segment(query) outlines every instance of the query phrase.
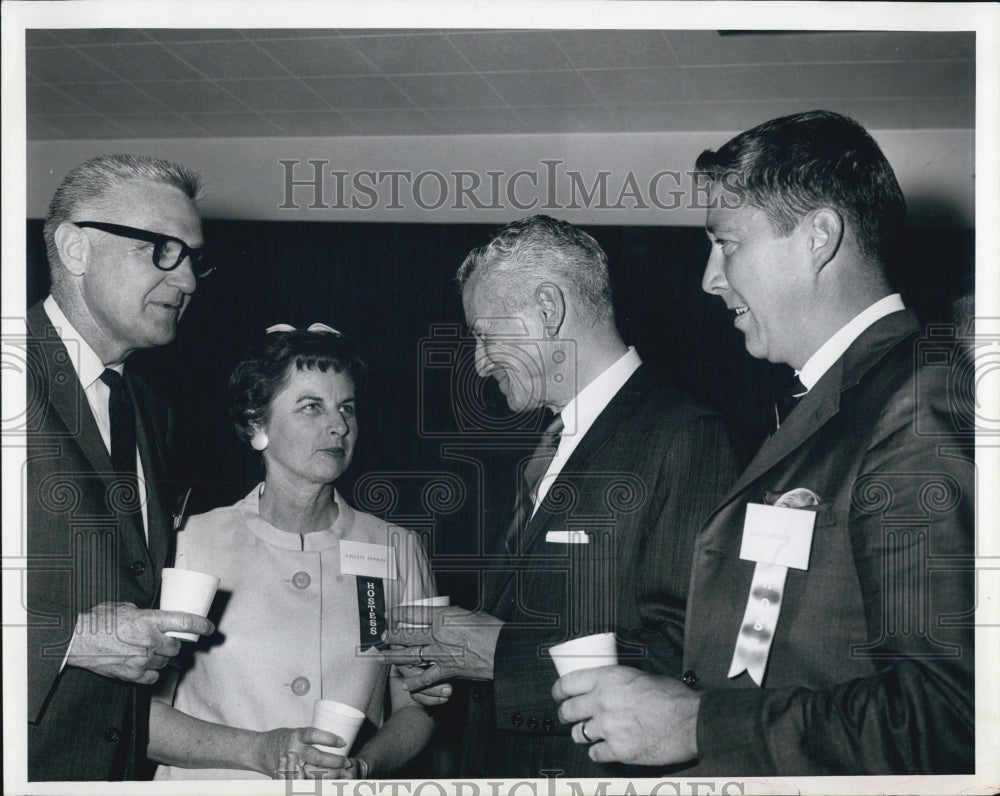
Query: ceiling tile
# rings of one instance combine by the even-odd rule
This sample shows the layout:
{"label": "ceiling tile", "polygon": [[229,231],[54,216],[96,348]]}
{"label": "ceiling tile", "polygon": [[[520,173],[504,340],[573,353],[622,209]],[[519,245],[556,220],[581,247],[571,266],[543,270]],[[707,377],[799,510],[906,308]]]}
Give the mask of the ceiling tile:
{"label": "ceiling tile", "polygon": [[385,77],[355,76],[334,78],[312,78],[302,81],[315,90],[335,108],[339,109],[358,108],[402,108],[411,107],[411,102]]}
{"label": "ceiling tile", "polygon": [[259,111],[292,111],[326,109],[325,102],[299,80],[289,79],[257,79],[219,82],[219,86],[239,99],[249,107]]}
{"label": "ceiling tile", "polygon": [[142,30],[123,28],[92,28],[90,29],[59,29],[52,32],[63,42],[70,45],[90,45],[140,43],[149,43],[150,37]]}
{"label": "ceiling tile", "polygon": [[660,31],[650,30],[583,30],[579,31],[553,31],[552,36],[577,68],[608,68],[676,66],[677,60]]}
{"label": "ceiling tile", "polygon": [[347,39],[385,75],[470,72],[470,66],[461,54],[443,36],[436,34],[406,36],[371,36]]}
{"label": "ceiling tile", "polygon": [[865,127],[876,129],[902,129],[925,128],[948,129],[975,129],[975,102],[973,97],[956,97],[952,98],[925,98],[916,103],[909,99],[843,100],[833,103],[834,109],[855,119]]}
{"label": "ceiling tile", "polygon": [[[786,99],[782,100],[715,102],[690,102],[610,105],[609,109],[619,121],[623,129],[638,131],[737,131],[748,129],[765,120],[809,109],[813,106],[799,100]],[[693,163],[670,164],[669,168],[680,169],[693,168]]]}
{"label": "ceiling tile", "polygon": [[155,40],[166,43],[185,42],[197,42],[243,40],[243,35],[239,30],[214,28],[210,29],[196,28],[159,28],[157,29],[146,29],[146,33]]}
{"label": "ceiling tile", "polygon": [[26,140],[52,140],[62,137],[61,132],[55,127],[51,125],[43,118],[35,117],[29,115],[26,119]]}
{"label": "ceiling tile", "polygon": [[30,110],[31,114],[50,114],[83,113],[89,112],[87,106],[76,99],[71,95],[50,86],[30,83],[26,87],[26,108]]}
{"label": "ceiling tile", "polygon": [[678,68],[652,68],[646,69],[590,70],[583,73],[583,77],[590,85],[597,96],[606,102],[626,103],[631,102],[673,102],[698,98],[687,76],[686,70]]}
{"label": "ceiling tile", "polygon": [[207,131],[207,136],[216,138],[237,137],[272,137],[280,134],[280,129],[269,120],[257,114],[236,112],[232,113],[221,113],[191,114],[187,118],[191,121]]}
{"label": "ceiling tile", "polygon": [[358,52],[350,42],[340,37],[333,36],[328,38],[318,38],[287,40],[260,40],[258,44],[297,76],[333,76],[373,74],[376,70],[374,66]]}
{"label": "ceiling tile", "polygon": [[512,72],[492,73],[483,75],[489,83],[510,106],[559,106],[592,104],[596,102],[596,97],[579,73],[572,71],[547,71],[545,72]]}
{"label": "ceiling tile", "polygon": [[132,44],[91,46],[81,50],[89,57],[126,80],[133,82],[172,80],[197,79],[199,75],[161,46],[152,42],[141,45]]}
{"label": "ceiling tile", "polygon": [[325,110],[327,111],[307,111],[299,112],[292,116],[288,114],[267,113],[263,115],[287,136],[308,137],[359,135],[365,128],[356,126],[337,111]]}
{"label": "ceiling tile", "polygon": [[787,61],[784,42],[787,37],[766,32],[753,32],[745,34],[722,36],[715,30],[688,30],[684,31],[668,31],[664,34],[681,65],[733,65],[767,63],[782,63]]}
{"label": "ceiling tile", "polygon": [[244,112],[248,109],[237,99],[223,90],[217,85],[208,81],[171,81],[167,82],[142,84],[142,88],[158,98],[161,102],[179,113],[203,113]]}
{"label": "ceiling tile", "polygon": [[828,80],[824,79],[820,84],[810,83],[796,67],[783,67],[779,69],[761,65],[746,65],[736,69],[725,67],[688,67],[684,69],[699,98],[708,101],[733,100],[758,100],[807,98],[815,95]]}
{"label": "ceiling tile", "polygon": [[197,43],[183,43],[171,44],[168,49],[186,62],[200,73],[210,78],[221,79],[233,79],[279,77],[287,77],[289,72],[253,43],[245,41]]}
{"label": "ceiling tile", "polygon": [[820,96],[870,98],[885,97],[928,97],[973,96],[975,92],[975,63],[971,61],[925,61],[903,63],[897,62],[849,64],[800,65],[794,68],[809,82],[818,88]]}
{"label": "ceiling tile", "polygon": [[[122,112],[141,112],[158,110],[161,106],[158,102],[133,85],[118,83],[102,83],[71,85],[60,88],[66,93],[87,106],[88,110],[112,115]],[[169,107],[173,105],[170,101],[161,97],[161,101]]]}
{"label": "ceiling tile", "polygon": [[512,109],[525,123],[530,130],[557,133],[620,132],[621,128],[617,120],[602,106],[561,106],[548,108],[540,107],[521,107]]}
{"label": "ceiling tile", "polygon": [[245,28],[240,31],[243,37],[254,40],[335,38],[340,35],[339,29],[326,28]]}
{"label": "ceiling tile", "polygon": [[191,120],[172,114],[151,114],[147,113],[130,115],[115,114],[115,121],[122,127],[125,136],[143,138],[172,138],[199,137],[205,134],[204,129]]}
{"label": "ceiling tile", "polygon": [[393,83],[418,106],[433,108],[456,107],[494,107],[504,105],[503,101],[483,78],[474,74],[438,75],[431,79],[424,76],[396,76],[391,78]]}
{"label": "ceiling tile", "polygon": [[42,117],[42,121],[54,130],[54,138],[81,139],[102,139],[123,137],[123,129],[111,118],[96,115],[70,116],[56,116]]}
{"label": "ceiling tile", "polygon": [[433,110],[428,114],[437,133],[448,134],[498,134],[527,133],[528,129],[523,120],[514,112],[505,108],[483,108],[469,107],[460,109],[444,108]]}
{"label": "ceiling tile", "polygon": [[42,46],[58,46],[63,43],[55,36],[53,31],[37,29],[25,29],[25,44],[27,48]]}
{"label": "ceiling tile", "polygon": [[481,71],[506,71],[540,69],[565,69],[572,66],[564,54],[556,45],[549,31],[530,31],[504,32],[484,31],[467,34],[451,34],[447,37],[475,68]]}
{"label": "ceiling tile", "polygon": [[[345,111],[344,116],[367,134],[376,135],[419,135],[434,132],[434,125],[425,113],[421,109],[399,110],[387,110]],[[428,186],[429,197],[428,201],[434,201],[433,189]]]}
{"label": "ceiling tile", "polygon": [[971,32],[860,32],[804,32],[782,37],[786,51],[792,61],[823,62],[908,60],[975,59],[975,34]]}
{"label": "ceiling tile", "polygon": [[103,81],[115,81],[119,79],[115,74],[97,64],[77,51],[66,47],[47,48],[33,48],[26,50],[26,71],[30,74],[52,83],[73,83]]}

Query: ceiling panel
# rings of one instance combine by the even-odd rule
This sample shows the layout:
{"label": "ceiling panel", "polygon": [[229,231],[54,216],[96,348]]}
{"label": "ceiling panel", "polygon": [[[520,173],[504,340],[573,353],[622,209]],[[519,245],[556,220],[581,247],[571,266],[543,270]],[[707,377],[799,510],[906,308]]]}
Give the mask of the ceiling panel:
{"label": "ceiling panel", "polygon": [[860,122],[874,127],[949,128],[974,126],[975,34],[957,32],[720,32],[712,30],[663,30],[122,29],[26,31],[28,138],[207,137],[560,133],[569,132],[734,130],[782,113],[822,106],[857,115]]}

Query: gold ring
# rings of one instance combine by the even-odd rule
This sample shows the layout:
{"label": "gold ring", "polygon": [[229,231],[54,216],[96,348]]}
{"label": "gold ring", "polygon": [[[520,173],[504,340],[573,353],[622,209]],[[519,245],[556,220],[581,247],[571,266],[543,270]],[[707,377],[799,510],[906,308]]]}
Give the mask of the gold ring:
{"label": "gold ring", "polygon": [[586,726],[587,722],[585,721],[581,723],[581,733],[588,744],[592,744],[595,743],[595,740],[590,738],[586,730]]}

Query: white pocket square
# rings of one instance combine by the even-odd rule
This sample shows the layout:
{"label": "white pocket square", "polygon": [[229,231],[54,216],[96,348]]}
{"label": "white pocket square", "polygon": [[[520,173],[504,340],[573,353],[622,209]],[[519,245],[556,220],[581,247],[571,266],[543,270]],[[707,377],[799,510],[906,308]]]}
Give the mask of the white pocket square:
{"label": "white pocket square", "polygon": [[584,531],[547,531],[545,541],[550,543],[565,544],[589,544],[589,535]]}

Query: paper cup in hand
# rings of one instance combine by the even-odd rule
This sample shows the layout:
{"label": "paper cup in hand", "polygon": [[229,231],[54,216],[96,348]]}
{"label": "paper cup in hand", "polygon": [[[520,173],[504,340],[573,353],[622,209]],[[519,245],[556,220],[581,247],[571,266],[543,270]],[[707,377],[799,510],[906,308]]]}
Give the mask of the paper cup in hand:
{"label": "paper cup in hand", "polygon": [[[160,610],[177,611],[195,614],[199,616],[206,617],[220,582],[219,578],[208,574],[184,569],[164,568],[162,574]],[[189,641],[197,641],[199,637],[197,634],[178,631],[167,631],[166,635]]]}
{"label": "paper cup in hand", "polygon": [[549,647],[549,651],[560,677],[573,671],[617,664],[617,651],[614,633],[601,633],[578,638]]}
{"label": "paper cup in hand", "polygon": [[337,701],[320,699],[315,701],[312,722],[312,727],[338,735],[346,743],[342,746],[333,747],[317,744],[313,744],[321,750],[347,756],[365,719],[365,713],[349,705]]}
{"label": "paper cup in hand", "polygon": [[[401,605],[396,607],[416,606],[439,607],[446,607],[450,606],[450,597],[445,595],[425,598],[400,604]],[[420,628],[429,627],[431,624],[413,623],[406,623],[400,622],[397,627],[404,628]]]}

